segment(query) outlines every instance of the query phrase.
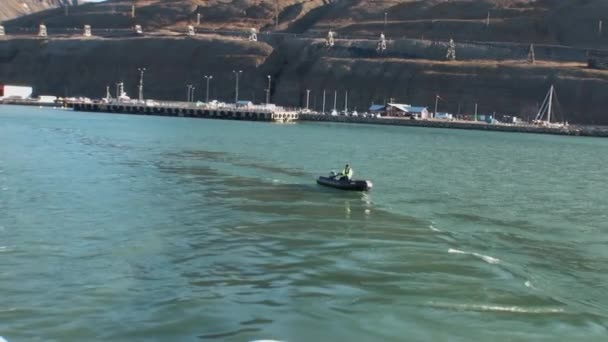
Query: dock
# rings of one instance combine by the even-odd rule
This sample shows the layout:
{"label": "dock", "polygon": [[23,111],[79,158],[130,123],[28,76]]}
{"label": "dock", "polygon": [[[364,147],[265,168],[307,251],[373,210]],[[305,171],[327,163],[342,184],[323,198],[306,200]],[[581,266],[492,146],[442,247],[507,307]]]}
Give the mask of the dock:
{"label": "dock", "polygon": [[135,101],[126,102],[78,101],[66,101],[65,106],[76,111],[89,112],[98,112],[122,114],[161,116],[215,119],[256,121],[277,122],[290,122],[298,120],[299,115],[296,111],[273,105],[261,105],[239,106],[232,104],[227,104],[215,105],[204,103],[200,104],[180,102],[145,102],[139,103]]}
{"label": "dock", "polygon": [[400,126],[455,129],[540,134],[597,137],[608,137],[608,126],[572,125],[565,127],[548,127],[525,123],[519,124],[500,124],[459,120],[419,119],[413,119],[397,117],[379,117],[347,116],[341,115],[335,116],[313,112],[300,112],[273,105],[261,105],[237,106],[233,104],[211,105],[207,103],[167,102],[147,102],[139,103],[135,101],[124,102],[82,101],[65,101],[52,104],[44,104],[34,101],[13,100],[2,102],[5,104],[35,106],[50,106],[71,108],[76,111],[121,114],[161,116],[232,120],[261,121],[266,122],[329,122],[353,124],[366,124]]}

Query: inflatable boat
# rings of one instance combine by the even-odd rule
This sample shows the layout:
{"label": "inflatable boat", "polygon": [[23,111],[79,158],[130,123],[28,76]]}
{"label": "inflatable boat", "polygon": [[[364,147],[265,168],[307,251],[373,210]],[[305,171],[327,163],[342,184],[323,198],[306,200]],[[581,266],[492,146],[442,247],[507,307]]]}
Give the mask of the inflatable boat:
{"label": "inflatable boat", "polygon": [[320,176],[317,180],[318,184],[339,189],[343,190],[360,191],[370,191],[373,185],[371,181],[367,180],[340,180],[333,177],[326,177]]}

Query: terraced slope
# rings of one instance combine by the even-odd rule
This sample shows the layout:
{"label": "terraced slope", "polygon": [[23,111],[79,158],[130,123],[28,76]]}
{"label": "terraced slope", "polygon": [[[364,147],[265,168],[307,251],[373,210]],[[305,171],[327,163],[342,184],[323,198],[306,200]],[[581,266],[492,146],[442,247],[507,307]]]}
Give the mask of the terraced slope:
{"label": "terraced slope", "polygon": [[[608,96],[608,71],[585,69],[588,50],[608,48],[608,32],[598,31],[599,20],[608,30],[608,0],[276,0],[137,0],[136,16],[131,18],[131,0],[110,0],[105,2],[78,6],[67,17],[61,9],[50,10],[18,18],[4,24],[10,32],[31,32],[19,28],[34,28],[44,21],[52,35],[44,40],[21,33],[0,40],[0,83],[23,83],[33,85],[40,93],[97,97],[105,95],[105,86],[121,81],[127,82],[129,92],[135,94],[138,67],[148,67],[146,96],[161,99],[183,99],[185,84],[198,84],[197,89],[204,89],[202,75],[213,74],[212,97],[228,101],[234,98],[233,69],[243,70],[241,94],[252,101],[263,99],[268,75],[273,76],[272,100],[280,104],[295,106],[304,105],[306,89],[312,89],[311,105],[320,109],[323,89],[332,94],[336,90],[342,103],[345,90],[349,91],[349,107],[364,111],[371,102],[381,103],[391,98],[399,102],[433,106],[436,94],[441,94],[440,110],[456,114],[471,112],[477,102],[481,111],[532,117],[550,85],[555,84],[567,121],[608,125]],[[457,44],[457,62],[445,61],[446,41],[453,37]],[[73,28],[91,24],[97,37],[82,39]],[[380,53],[375,49],[380,31],[389,38],[388,49]],[[336,31],[339,38],[333,48],[326,48],[324,39],[330,29]],[[143,25],[145,36],[136,37],[130,33],[118,34],[135,24]],[[528,64],[526,60],[530,43],[535,43],[537,64]],[[257,42],[247,41],[247,33],[252,26],[262,31]],[[201,34],[195,37],[185,37],[185,25],[195,25]],[[196,26],[197,14],[201,15],[201,24]]]}
{"label": "terraced slope", "polygon": [[79,1],[67,0],[2,0],[0,3],[0,21],[3,21],[34,13],[45,10],[62,6],[67,4],[76,5]]}

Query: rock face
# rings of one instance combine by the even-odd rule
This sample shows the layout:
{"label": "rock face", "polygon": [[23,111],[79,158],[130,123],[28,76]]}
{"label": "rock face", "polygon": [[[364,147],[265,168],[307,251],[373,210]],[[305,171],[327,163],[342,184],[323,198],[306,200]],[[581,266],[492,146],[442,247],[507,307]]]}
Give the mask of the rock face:
{"label": "rock face", "polygon": [[72,5],[76,5],[79,1],[69,0],[3,0],[0,3],[0,21],[4,21],[22,16],[68,4]]}
{"label": "rock face", "polygon": [[[147,67],[144,92],[146,98],[186,100],[186,84],[196,85],[196,98],[202,99],[205,91],[204,75],[213,75],[210,92],[212,98],[232,102],[235,92],[234,70],[243,70],[239,91],[240,99],[264,101],[268,75],[272,76],[271,101],[288,106],[304,106],[306,89],[311,89],[310,106],[321,110],[323,88],[326,92],[326,110],[332,108],[336,90],[338,110],[344,108],[345,91],[349,92],[348,108],[365,112],[371,103],[383,103],[389,100],[434,108],[435,95],[440,94],[439,110],[459,114],[472,113],[477,102],[480,114],[499,113],[532,118],[551,84],[555,85],[559,102],[556,114],[571,123],[608,124],[608,95],[608,71],[586,69],[588,50],[608,47],[608,34],[599,30],[598,22],[608,11],[608,0],[569,1],[549,0],[430,0],[426,1],[390,0],[381,1],[347,0],[210,0],[138,1],[135,18],[131,17],[130,0],[110,0],[105,2],[78,6],[67,17],[58,9],[25,16],[5,23],[8,32],[17,32],[0,40],[0,83],[32,84],[38,94],[102,97],[108,85],[114,94],[114,83],[125,81],[127,93],[135,97],[139,67]],[[50,37],[43,40],[21,32],[33,32],[42,20],[49,27]],[[447,39],[456,37],[456,62],[446,62]],[[72,30],[85,25],[92,25],[95,37],[84,39]],[[379,32],[385,32],[389,40],[387,51],[376,51]],[[331,27],[337,34],[336,45],[326,48],[324,38]],[[260,31],[258,43],[247,41],[247,33],[252,26]],[[134,37],[129,30],[136,23],[144,27],[144,37]],[[530,43],[534,43],[536,64],[526,63]],[[195,25],[199,36],[185,37],[186,25]],[[201,14],[201,24],[196,26],[197,14]],[[608,17],[602,24],[608,29]]]}

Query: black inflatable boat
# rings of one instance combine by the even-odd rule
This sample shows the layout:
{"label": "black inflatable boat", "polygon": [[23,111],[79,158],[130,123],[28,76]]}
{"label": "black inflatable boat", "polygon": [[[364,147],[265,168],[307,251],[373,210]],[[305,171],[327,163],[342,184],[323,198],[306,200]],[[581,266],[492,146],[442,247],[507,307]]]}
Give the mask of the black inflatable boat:
{"label": "black inflatable boat", "polygon": [[373,185],[371,181],[365,180],[346,180],[342,181],[338,179],[330,177],[326,177],[320,176],[317,180],[318,184],[335,188],[344,190],[359,191],[370,191]]}

